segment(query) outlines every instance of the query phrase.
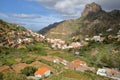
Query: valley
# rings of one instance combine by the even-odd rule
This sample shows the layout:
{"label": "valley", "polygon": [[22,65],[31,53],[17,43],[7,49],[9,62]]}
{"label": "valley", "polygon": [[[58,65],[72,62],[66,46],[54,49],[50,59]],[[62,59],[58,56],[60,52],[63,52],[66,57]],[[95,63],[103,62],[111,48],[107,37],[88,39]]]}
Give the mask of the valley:
{"label": "valley", "polygon": [[101,6],[94,2],[90,4],[87,4],[80,18],[73,20],[68,20],[53,24],[37,32],[27,29],[17,24],[9,23],[5,21],[1,20],[0,21],[0,80],[55,80],[120,80],[120,22],[120,11],[118,10],[114,10],[110,12],[105,12],[107,11],[102,10]]}

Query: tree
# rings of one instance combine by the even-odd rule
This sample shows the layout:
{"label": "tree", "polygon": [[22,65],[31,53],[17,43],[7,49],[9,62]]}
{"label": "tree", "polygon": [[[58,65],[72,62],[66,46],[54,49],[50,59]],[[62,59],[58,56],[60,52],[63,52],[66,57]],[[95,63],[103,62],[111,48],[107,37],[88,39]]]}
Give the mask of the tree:
{"label": "tree", "polygon": [[27,76],[33,76],[36,70],[36,68],[31,66],[27,66],[29,67],[25,67],[22,71],[21,69],[21,73],[26,75]]}

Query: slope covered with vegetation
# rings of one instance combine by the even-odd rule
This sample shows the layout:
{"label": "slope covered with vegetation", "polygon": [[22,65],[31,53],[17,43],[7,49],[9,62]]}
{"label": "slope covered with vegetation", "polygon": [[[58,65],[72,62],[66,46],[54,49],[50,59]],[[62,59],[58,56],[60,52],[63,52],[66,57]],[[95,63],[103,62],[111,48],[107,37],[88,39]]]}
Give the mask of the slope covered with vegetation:
{"label": "slope covered with vegetation", "polygon": [[[60,38],[64,40],[68,40],[72,38],[73,37],[77,37],[81,39],[84,39],[82,38],[86,36],[84,35],[92,36],[100,34],[108,35],[106,34],[106,30],[111,29],[112,29],[112,34],[117,33],[120,28],[119,21],[120,23],[120,11],[118,10],[114,10],[110,12],[105,12],[107,11],[102,10],[101,6],[100,6],[97,4],[93,2],[93,3],[86,5],[84,11],[82,12],[82,16],[79,18],[78,19],[65,21],[56,25],[54,26],[56,27],[51,27],[53,28],[47,31],[45,31],[43,30],[47,28],[45,28],[42,30],[40,31],[44,31],[45,35],[46,36],[50,38]],[[47,29],[49,27],[48,25]]]}
{"label": "slope covered with vegetation", "polygon": [[[45,34],[46,37],[42,38],[39,36],[41,35],[30,30],[28,30],[18,25],[5,22],[5,21],[0,20],[0,43],[4,43],[0,48],[0,79],[5,80],[32,80],[28,78],[31,76],[34,77],[34,73],[37,69],[42,67],[46,67],[50,69],[52,74],[47,78],[43,79],[46,80],[113,80],[113,79],[96,75],[98,68],[102,68],[104,67],[117,70],[118,72],[120,69],[120,35],[119,37],[120,31],[120,12],[119,10],[115,10],[110,12],[106,12],[102,10],[102,9],[99,5],[95,3],[90,3],[92,4],[87,5],[84,11],[83,12],[81,17],[75,20],[69,20],[54,24],[54,26],[50,25],[50,27],[47,27],[39,32]],[[86,67],[94,68],[94,70],[92,71],[88,71],[82,72],[78,70],[74,69],[66,69],[66,65],[65,64],[64,66],[62,62],[57,63],[53,63],[55,59],[60,59],[60,61],[65,61],[69,64],[71,61],[78,60],[85,62],[87,65]],[[51,45],[55,43],[56,44],[60,44],[61,40],[59,39],[62,39],[68,42],[70,42],[68,43],[64,43],[66,42],[62,41],[62,45],[70,46],[69,43],[74,43],[80,44],[83,43],[84,45],[83,46],[70,48],[64,49],[59,49],[54,46],[55,47],[54,49]],[[99,40],[95,41],[92,37],[96,36],[96,34],[99,39],[104,38],[103,42]],[[18,48],[10,46],[15,44],[20,46]],[[50,38],[55,38],[56,41],[57,39],[56,43],[53,39]],[[9,47],[4,47],[7,43]],[[85,38],[89,38],[86,41]],[[18,35],[15,34],[18,33]],[[20,37],[17,36],[19,35]]]}

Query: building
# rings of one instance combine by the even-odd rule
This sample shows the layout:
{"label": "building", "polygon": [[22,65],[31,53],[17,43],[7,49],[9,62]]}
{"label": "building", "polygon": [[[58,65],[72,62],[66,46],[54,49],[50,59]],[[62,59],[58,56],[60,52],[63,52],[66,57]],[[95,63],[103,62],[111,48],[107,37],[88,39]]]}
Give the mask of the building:
{"label": "building", "polygon": [[94,40],[96,42],[102,42],[106,39],[104,37],[98,36],[93,36],[92,40]]}
{"label": "building", "polygon": [[60,63],[66,66],[68,63],[69,62],[65,60],[58,57],[54,59],[53,62],[59,64]]}
{"label": "building", "polygon": [[118,80],[120,80],[120,72],[116,70],[105,68],[102,69],[100,68],[98,69],[96,74],[101,76],[105,76],[111,78]]}
{"label": "building", "polygon": [[71,62],[66,65],[66,68],[74,70],[80,71],[84,72],[85,71],[87,66],[86,62],[82,61],[81,61],[77,59],[78,60],[75,60]]}
{"label": "building", "polygon": [[100,67],[97,71],[97,75],[103,76],[107,76],[106,71],[106,69],[100,69]]}
{"label": "building", "polygon": [[115,79],[119,78],[119,80],[120,80],[120,72],[116,70],[110,69],[106,69],[106,72],[107,76],[117,78]]}
{"label": "building", "polygon": [[50,76],[50,71],[51,73],[50,69],[49,69],[45,67],[41,68],[40,68],[34,73],[36,80],[39,80],[46,77]]}

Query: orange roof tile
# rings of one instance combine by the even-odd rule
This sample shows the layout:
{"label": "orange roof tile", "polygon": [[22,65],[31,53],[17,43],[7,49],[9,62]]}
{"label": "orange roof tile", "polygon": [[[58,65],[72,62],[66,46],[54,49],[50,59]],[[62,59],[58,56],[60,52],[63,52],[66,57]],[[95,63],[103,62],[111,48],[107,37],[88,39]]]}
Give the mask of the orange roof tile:
{"label": "orange roof tile", "polygon": [[49,71],[49,69],[45,67],[44,68],[40,68],[33,74],[38,74],[42,75],[47,71]]}
{"label": "orange roof tile", "polygon": [[117,70],[107,69],[107,73],[115,74],[119,74],[120,72],[116,71]]}
{"label": "orange roof tile", "polygon": [[82,65],[86,65],[86,62],[78,60],[75,60],[71,62],[74,67],[77,67]]}

